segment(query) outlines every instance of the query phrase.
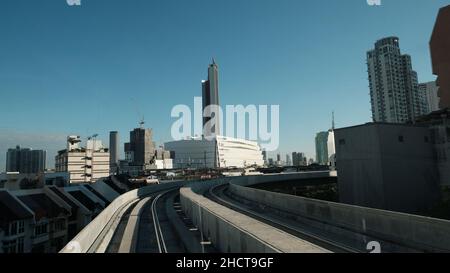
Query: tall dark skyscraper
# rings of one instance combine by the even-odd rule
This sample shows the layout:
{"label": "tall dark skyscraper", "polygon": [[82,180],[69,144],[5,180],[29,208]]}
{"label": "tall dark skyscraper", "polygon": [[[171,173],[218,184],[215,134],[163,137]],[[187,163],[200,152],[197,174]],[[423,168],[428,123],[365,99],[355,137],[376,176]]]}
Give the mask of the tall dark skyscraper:
{"label": "tall dark skyscraper", "polygon": [[[202,90],[203,108],[203,112],[213,117],[203,117],[203,130],[205,136],[216,135],[220,135],[220,116],[205,110],[209,106],[220,106],[219,97],[219,85],[218,66],[213,58],[213,60],[208,69],[208,80],[202,81]],[[215,123],[210,127],[206,125],[211,119],[215,119]]]}
{"label": "tall dark skyscraper", "polygon": [[113,131],[111,132],[110,133],[110,145],[109,149],[110,153],[110,169],[112,170],[118,166],[119,160],[119,135],[117,131]]}
{"label": "tall dark skyscraper", "polygon": [[44,172],[46,167],[46,151],[40,150],[32,150],[28,148],[21,148],[18,146],[14,149],[8,149],[7,153],[6,168],[6,172],[18,172],[27,174]]}

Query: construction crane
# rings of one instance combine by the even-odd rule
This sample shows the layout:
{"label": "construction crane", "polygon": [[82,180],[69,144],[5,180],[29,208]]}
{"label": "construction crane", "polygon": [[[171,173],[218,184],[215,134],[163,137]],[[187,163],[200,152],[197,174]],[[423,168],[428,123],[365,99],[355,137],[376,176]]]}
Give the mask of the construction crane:
{"label": "construction crane", "polygon": [[139,123],[139,128],[144,129],[145,121],[145,116],[141,114],[141,113],[137,100],[133,98],[130,99],[135,103],[135,110],[137,111],[138,117],[142,117]]}
{"label": "construction crane", "polygon": [[145,118],[143,115],[142,118],[140,122],[139,123],[140,129],[144,129],[145,122]]}

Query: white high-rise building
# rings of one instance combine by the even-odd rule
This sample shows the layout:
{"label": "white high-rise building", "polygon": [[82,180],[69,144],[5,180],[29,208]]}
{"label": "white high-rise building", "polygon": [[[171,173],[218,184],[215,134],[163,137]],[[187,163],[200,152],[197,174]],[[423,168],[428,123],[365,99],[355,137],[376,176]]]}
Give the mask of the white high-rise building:
{"label": "white high-rise building", "polygon": [[80,136],[69,136],[67,140],[67,149],[58,152],[58,154],[55,158],[55,168],[56,172],[65,172],[69,173],[69,177],[70,183],[92,183],[99,179],[110,175],[110,155],[108,149],[104,148],[101,141],[92,139],[88,140],[85,148],[78,146],[81,141]]}
{"label": "white high-rise building", "polygon": [[421,95],[425,98],[427,106],[427,113],[429,113],[440,110],[439,104],[440,100],[438,93],[439,88],[434,80],[430,82],[419,84],[419,91]]}
{"label": "white high-rise building", "polygon": [[399,39],[396,37],[389,37],[376,41],[374,49],[367,52],[367,61],[371,100],[373,120],[377,122],[406,123],[405,122],[412,121],[417,117],[426,114],[427,110],[423,98],[419,93],[418,86],[417,73],[412,69],[411,58],[409,55],[402,55],[399,46]]}

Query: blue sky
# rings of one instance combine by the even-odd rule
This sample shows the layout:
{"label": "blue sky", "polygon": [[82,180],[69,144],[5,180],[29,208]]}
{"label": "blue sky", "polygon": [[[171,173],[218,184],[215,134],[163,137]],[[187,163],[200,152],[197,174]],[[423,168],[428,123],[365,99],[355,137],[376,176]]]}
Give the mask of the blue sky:
{"label": "blue sky", "polygon": [[170,128],[174,120],[169,114],[175,104],[193,104],[193,96],[201,96],[201,80],[205,78],[210,60],[215,56],[220,68],[220,95],[222,104],[280,104],[280,152],[305,151],[309,157],[314,157],[314,137],[317,132],[330,129],[332,109],[336,112],[336,124],[338,128],[371,121],[365,54],[379,38],[394,35],[399,37],[402,51],[412,56],[413,66],[418,73],[420,82],[434,80],[431,70],[428,43],[439,7],[450,4],[449,0],[382,0],[382,7],[367,6],[366,0],[126,0],[83,0],[80,7],[69,7],[64,0],[1,0],[0,14],[0,170],[4,169],[5,149],[17,145],[48,150],[50,167],[55,150],[64,148],[64,137],[69,134],[87,136],[96,133],[107,143],[109,130],[118,130],[124,143],[128,138],[128,132],[136,127],[141,115],[145,115],[146,125],[154,129],[154,140],[160,143],[171,139]]}

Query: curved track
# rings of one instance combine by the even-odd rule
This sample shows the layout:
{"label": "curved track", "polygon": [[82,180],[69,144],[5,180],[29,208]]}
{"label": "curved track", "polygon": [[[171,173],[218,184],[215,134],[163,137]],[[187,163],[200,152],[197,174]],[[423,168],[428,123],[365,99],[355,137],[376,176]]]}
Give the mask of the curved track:
{"label": "curved track", "polygon": [[206,197],[222,205],[239,212],[265,223],[291,234],[295,236],[308,241],[331,251],[339,253],[357,253],[362,251],[346,246],[340,243],[326,238],[320,237],[312,233],[299,228],[285,222],[277,218],[256,211],[249,208],[244,205],[234,201],[229,198],[226,198],[224,192],[228,186],[227,184],[225,185],[220,185],[210,188],[206,194]]}
{"label": "curved track", "polygon": [[[179,193],[179,188],[168,190],[160,191],[131,202],[120,209],[116,217],[116,224],[110,226],[114,231],[105,251],[108,253],[176,253],[197,252],[202,241],[198,233],[197,229],[193,229],[189,224],[188,219],[182,216],[182,212],[179,208],[179,203],[175,202]],[[214,252],[214,248],[207,251]]]}
{"label": "curved track", "polygon": [[153,221],[158,248],[160,253],[168,253],[167,247],[164,239],[164,235],[161,227],[160,218],[159,220],[158,215],[157,204],[159,199],[164,195],[170,192],[169,190],[168,192],[162,193],[155,197],[152,202],[151,207]]}

